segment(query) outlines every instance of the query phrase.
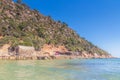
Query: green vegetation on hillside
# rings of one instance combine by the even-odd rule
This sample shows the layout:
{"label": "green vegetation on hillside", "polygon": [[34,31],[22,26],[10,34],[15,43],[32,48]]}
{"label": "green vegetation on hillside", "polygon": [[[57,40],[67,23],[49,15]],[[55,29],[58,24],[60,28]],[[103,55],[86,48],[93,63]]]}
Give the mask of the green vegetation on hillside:
{"label": "green vegetation on hillside", "polygon": [[89,51],[93,53],[104,54],[108,54],[105,51],[98,48],[91,43],[86,40],[85,39],[80,37],[76,32],[69,28],[67,24],[63,22],[59,21],[55,21],[49,16],[44,16],[41,14],[36,10],[32,10],[27,6],[20,1],[22,0],[18,0],[17,3],[16,3],[11,0],[1,0],[0,3],[0,36],[4,36],[2,37],[4,38],[0,39],[0,46],[1,46],[7,43],[10,44],[11,44],[11,46],[23,45],[30,46],[34,46],[36,50],[39,50],[42,46],[44,44],[64,45],[68,50],[73,51]]}

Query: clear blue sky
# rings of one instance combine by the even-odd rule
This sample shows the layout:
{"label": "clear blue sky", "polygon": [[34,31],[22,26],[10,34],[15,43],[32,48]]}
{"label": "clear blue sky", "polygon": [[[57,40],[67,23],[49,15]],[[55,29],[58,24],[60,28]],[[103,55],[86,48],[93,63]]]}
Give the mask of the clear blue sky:
{"label": "clear blue sky", "polygon": [[30,6],[32,9],[36,9],[40,11],[42,14],[46,15],[50,15],[53,19],[57,20],[61,20],[61,21],[65,22],[81,36],[86,38],[86,39],[90,41],[101,48],[109,52],[110,53],[115,56],[119,56],[120,57],[120,20],[120,0],[23,0],[23,2]]}

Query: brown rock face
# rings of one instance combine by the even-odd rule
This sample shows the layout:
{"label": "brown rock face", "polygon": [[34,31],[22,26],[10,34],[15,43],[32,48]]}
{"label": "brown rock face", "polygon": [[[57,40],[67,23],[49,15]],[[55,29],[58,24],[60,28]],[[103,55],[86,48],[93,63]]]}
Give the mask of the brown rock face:
{"label": "brown rock face", "polygon": [[3,45],[0,49],[0,56],[9,56],[8,53],[8,48],[11,46],[8,44]]}
{"label": "brown rock face", "polygon": [[41,50],[44,54],[46,52],[50,54],[50,55],[54,55],[56,51],[63,53],[68,52],[68,50],[63,46],[58,46],[56,47],[55,45],[51,45],[45,44]]}

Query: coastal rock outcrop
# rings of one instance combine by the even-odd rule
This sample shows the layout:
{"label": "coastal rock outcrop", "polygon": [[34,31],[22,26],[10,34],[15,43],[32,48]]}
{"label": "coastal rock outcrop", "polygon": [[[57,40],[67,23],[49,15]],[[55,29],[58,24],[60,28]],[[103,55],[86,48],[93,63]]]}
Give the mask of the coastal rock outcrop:
{"label": "coastal rock outcrop", "polygon": [[45,16],[43,15],[37,10],[30,9],[27,5],[22,2],[16,2],[13,0],[0,0],[0,56],[11,59],[48,59],[62,56],[60,57],[73,58],[79,56],[82,58],[106,58],[106,56],[110,56],[110,54],[94,45],[90,42],[85,39],[86,38],[81,37],[64,22],[58,21],[53,20],[50,16]]}
{"label": "coastal rock outcrop", "polygon": [[41,50],[37,51],[36,51],[34,47],[28,46],[20,46],[20,45],[14,48],[14,49],[9,46],[11,45],[6,44],[1,48],[0,49],[0,59],[5,60],[43,60],[50,59],[48,60],[53,59],[72,59],[81,58],[79,59],[88,58],[112,58],[112,56],[110,55],[100,55],[96,53],[90,53],[86,51],[76,52],[68,51],[65,47],[61,46],[54,47],[56,46],[52,45],[46,45],[48,44],[44,45],[44,46]]}

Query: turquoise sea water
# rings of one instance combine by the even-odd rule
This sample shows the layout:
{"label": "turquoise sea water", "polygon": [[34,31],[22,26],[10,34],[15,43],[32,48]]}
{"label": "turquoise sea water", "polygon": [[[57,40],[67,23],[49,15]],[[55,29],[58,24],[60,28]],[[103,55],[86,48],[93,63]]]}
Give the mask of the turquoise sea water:
{"label": "turquoise sea water", "polygon": [[75,60],[62,60],[44,61],[0,61],[0,80],[120,80],[120,59],[77,59]]}

